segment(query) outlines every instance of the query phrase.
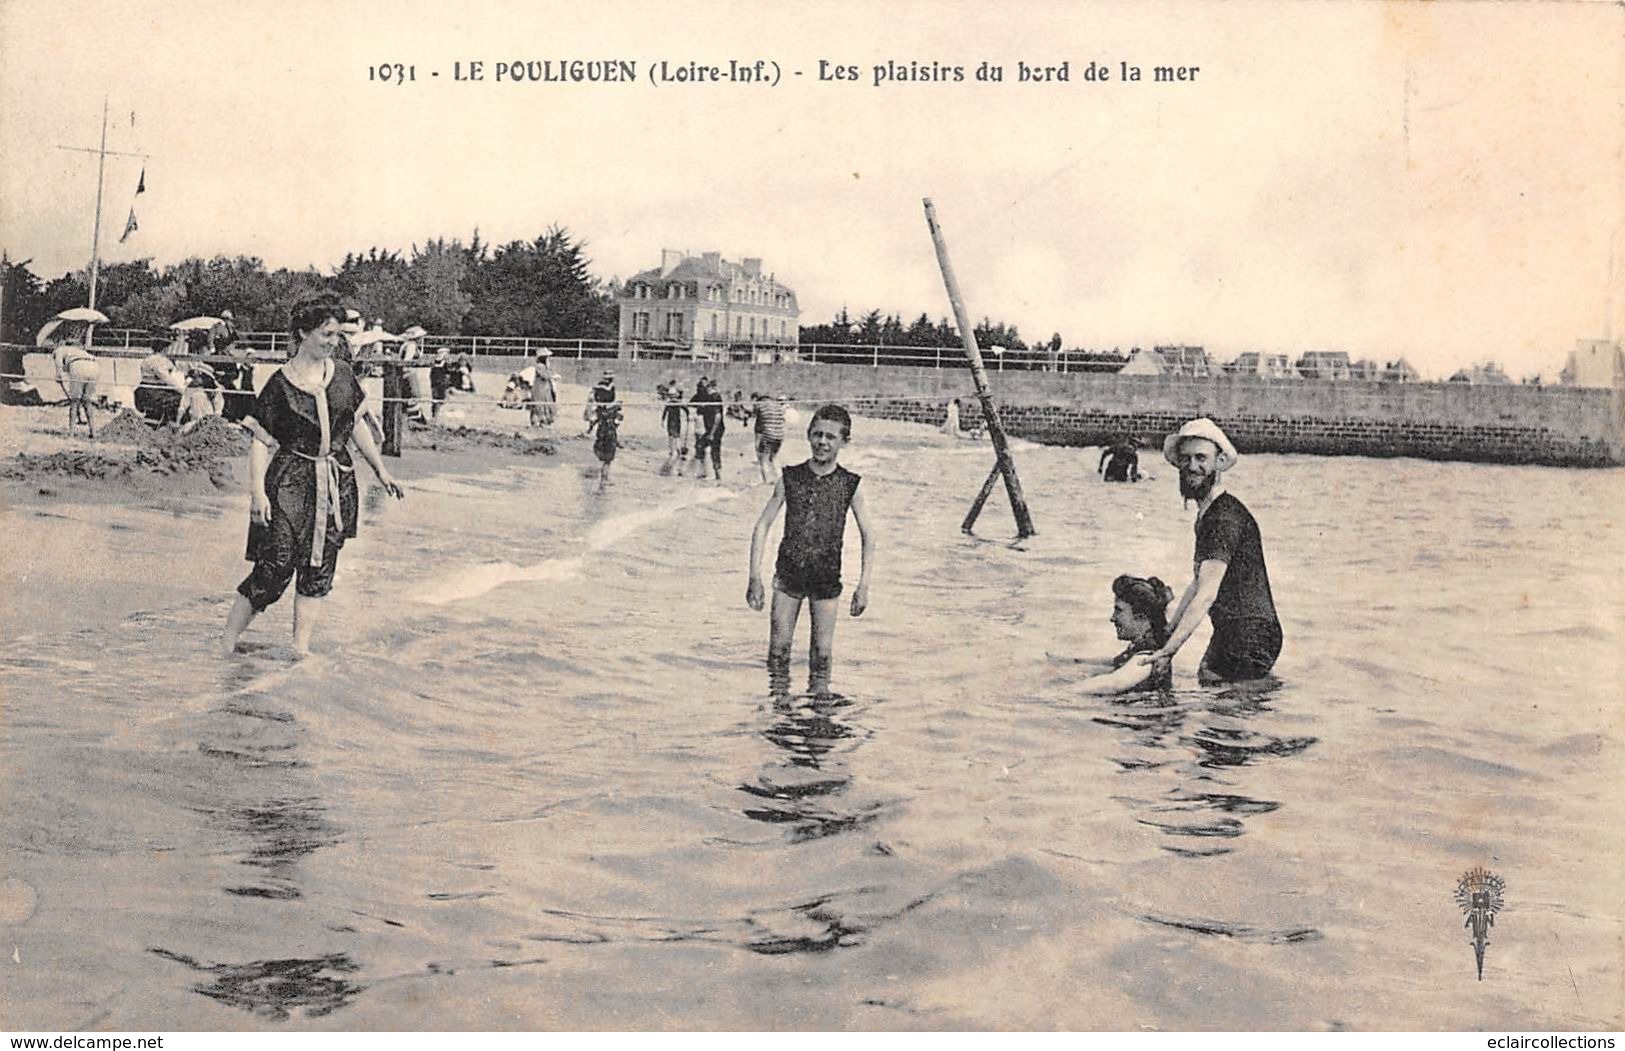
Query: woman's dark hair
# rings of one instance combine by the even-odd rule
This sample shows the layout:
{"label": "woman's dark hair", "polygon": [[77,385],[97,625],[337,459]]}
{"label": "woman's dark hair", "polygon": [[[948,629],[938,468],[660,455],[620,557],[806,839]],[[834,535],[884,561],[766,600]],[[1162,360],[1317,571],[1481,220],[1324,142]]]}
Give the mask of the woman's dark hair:
{"label": "woman's dark hair", "polygon": [[844,440],[850,440],[852,422],[850,415],[846,409],[840,405],[831,403],[820,406],[813,415],[808,425],[808,433],[821,420],[829,420],[837,423],[841,426]]}
{"label": "woman's dark hair", "polygon": [[1114,580],[1112,587],[1115,598],[1125,602],[1136,614],[1145,618],[1150,624],[1154,642],[1159,647],[1166,643],[1169,632],[1166,618],[1168,605],[1174,598],[1172,590],[1157,577],[1141,578],[1124,574]]}
{"label": "woman's dark hair", "polygon": [[335,297],[324,295],[318,295],[298,302],[291,310],[288,331],[295,341],[302,339],[303,335],[318,328],[330,319],[343,323],[345,310]]}

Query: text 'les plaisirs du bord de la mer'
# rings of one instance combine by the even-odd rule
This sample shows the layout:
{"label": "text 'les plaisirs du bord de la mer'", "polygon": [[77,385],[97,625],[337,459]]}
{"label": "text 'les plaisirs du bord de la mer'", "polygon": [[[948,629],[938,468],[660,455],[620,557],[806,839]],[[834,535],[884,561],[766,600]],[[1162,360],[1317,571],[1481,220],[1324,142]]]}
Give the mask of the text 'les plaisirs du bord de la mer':
{"label": "text 'les plaisirs du bord de la mer'", "polygon": [[[729,59],[724,64],[661,59],[641,65],[634,60],[455,60],[444,77],[438,68],[419,69],[418,64],[386,63],[367,66],[368,82],[401,86],[440,81],[462,84],[571,84],[604,85],[645,83],[651,86],[716,84],[778,86],[786,70],[773,59]],[[871,86],[941,84],[1026,84],[1195,83],[1201,70],[1199,65],[1153,65],[1148,68],[1125,60],[1043,63],[982,61],[971,64],[890,61],[869,65],[820,59],[814,68],[788,70],[789,77],[821,83]]]}

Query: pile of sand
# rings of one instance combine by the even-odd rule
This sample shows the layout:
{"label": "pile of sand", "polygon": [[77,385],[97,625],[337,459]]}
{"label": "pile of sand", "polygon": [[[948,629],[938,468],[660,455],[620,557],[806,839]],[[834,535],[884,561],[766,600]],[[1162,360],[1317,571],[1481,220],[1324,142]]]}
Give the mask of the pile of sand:
{"label": "pile of sand", "polygon": [[[185,434],[168,427],[152,428],[137,415],[126,410],[97,432],[97,441],[135,447],[131,450],[109,449],[107,453],[73,450],[34,455],[23,453],[0,467],[0,473],[9,478],[30,479],[48,475],[64,475],[102,480],[133,480],[141,476],[169,476],[191,482],[204,476],[214,487],[224,488],[235,484],[235,464],[248,447],[249,439],[240,427],[217,417],[207,417]],[[182,488],[195,489],[196,485],[186,484]]]}
{"label": "pile of sand", "polygon": [[410,431],[413,446],[433,450],[454,450],[474,448],[497,448],[511,450],[524,455],[555,455],[557,451],[554,441],[544,438],[535,438],[516,433],[505,433],[462,426],[454,427],[433,426],[427,429]]}
{"label": "pile of sand", "polygon": [[157,445],[162,440],[157,430],[146,423],[141,416],[126,409],[118,414],[113,420],[100,427],[97,432],[97,439],[101,441],[135,445],[139,447],[148,447]]}

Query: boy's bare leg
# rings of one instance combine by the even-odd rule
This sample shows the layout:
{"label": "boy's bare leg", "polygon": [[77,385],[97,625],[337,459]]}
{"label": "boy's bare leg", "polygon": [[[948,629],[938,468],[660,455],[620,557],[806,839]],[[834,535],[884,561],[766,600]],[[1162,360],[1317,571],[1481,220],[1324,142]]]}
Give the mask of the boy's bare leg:
{"label": "boy's bare leg", "polygon": [[838,618],[840,602],[839,598],[822,600],[811,600],[811,642],[809,660],[809,691],[816,694],[828,693],[831,679],[833,656],[833,639]]}
{"label": "boy's bare leg", "polygon": [[799,617],[802,599],[792,597],[774,587],[770,614],[771,628],[768,662],[770,681],[778,692],[788,692],[789,680],[789,666],[795,628]]}

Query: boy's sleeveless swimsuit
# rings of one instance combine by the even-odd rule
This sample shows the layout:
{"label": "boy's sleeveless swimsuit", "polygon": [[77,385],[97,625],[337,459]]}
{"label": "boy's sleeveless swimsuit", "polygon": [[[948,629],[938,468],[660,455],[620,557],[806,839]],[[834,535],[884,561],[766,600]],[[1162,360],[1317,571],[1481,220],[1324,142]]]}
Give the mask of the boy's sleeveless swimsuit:
{"label": "boy's sleeveless swimsuit", "polygon": [[861,477],[837,465],[834,471],[821,477],[813,472],[810,462],[785,468],[782,475],[786,507],[785,530],[776,564],[774,586],[792,597],[820,600],[837,598],[842,592],[841,571],[842,549],[847,514]]}

